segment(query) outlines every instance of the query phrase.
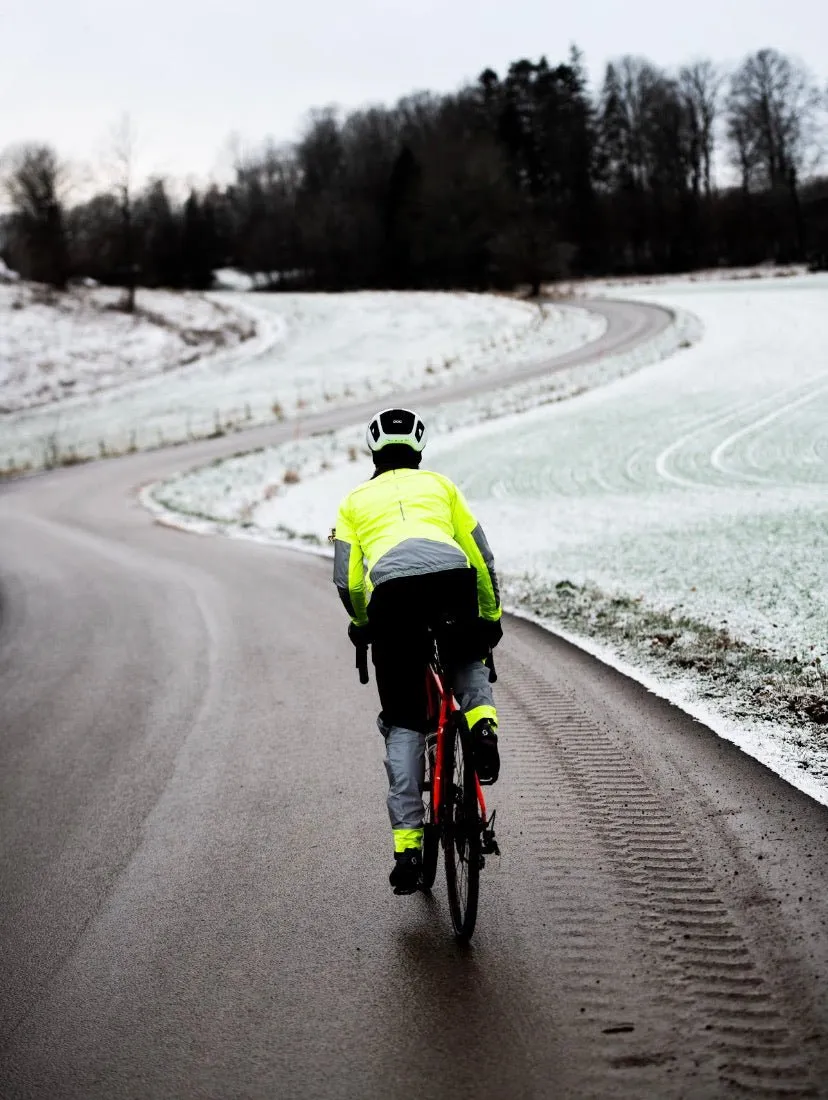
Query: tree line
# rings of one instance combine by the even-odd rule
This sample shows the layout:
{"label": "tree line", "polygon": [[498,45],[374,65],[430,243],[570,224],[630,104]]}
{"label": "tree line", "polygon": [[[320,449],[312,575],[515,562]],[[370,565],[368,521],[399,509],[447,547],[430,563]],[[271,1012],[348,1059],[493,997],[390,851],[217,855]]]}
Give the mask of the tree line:
{"label": "tree line", "polygon": [[[79,276],[124,286],[210,287],[214,269],[230,266],[264,275],[269,286],[329,290],[365,288],[506,288],[526,284],[536,293],[543,282],[566,276],[667,273],[721,265],[750,265],[765,261],[828,264],[828,179],[816,175],[828,96],[799,64],[771,48],[750,55],[729,75],[707,59],[670,72],[642,58],[627,56],[609,64],[597,94],[590,91],[581,55],[574,47],[565,62],[517,60],[502,76],[490,68],[456,93],[410,95],[391,107],[371,107],[344,114],[328,108],[311,113],[299,142],[282,148],[269,143],[237,160],[230,184],[191,191],[185,201],[175,201],[163,179],[153,180],[137,193],[130,185],[129,142],[120,144],[118,181],[87,201],[69,205],[63,196],[64,169],[54,149],[40,145],[21,146],[5,156],[5,180],[11,211],[0,230],[0,253],[23,276],[60,286]],[[723,168],[729,184],[716,185]]]}

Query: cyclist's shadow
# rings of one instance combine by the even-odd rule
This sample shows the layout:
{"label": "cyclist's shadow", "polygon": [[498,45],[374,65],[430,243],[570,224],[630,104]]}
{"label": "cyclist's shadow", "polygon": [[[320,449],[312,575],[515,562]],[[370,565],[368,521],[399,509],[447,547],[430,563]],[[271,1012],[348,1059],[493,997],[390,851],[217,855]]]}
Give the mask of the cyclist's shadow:
{"label": "cyclist's shadow", "polygon": [[473,942],[458,939],[451,932],[451,919],[443,902],[434,892],[420,890],[416,897],[417,914],[412,914],[411,923],[399,929],[401,950],[409,960],[445,976],[445,967],[453,962],[463,960],[463,972],[468,977],[470,963],[473,959],[475,951]]}
{"label": "cyclist's shadow", "polygon": [[[512,953],[505,959],[491,942],[470,943],[456,939],[451,933],[447,910],[440,897],[421,893],[409,924],[399,928],[397,936],[398,994],[403,998],[411,1032],[409,1039],[429,1054],[425,1062],[431,1079],[441,1081],[441,1095],[452,1094],[446,1083],[454,1081],[459,1095],[468,1095],[468,1064],[458,1057],[457,1051],[472,1052],[477,1083],[474,1094],[483,1097],[524,1097],[550,1094],[534,1090],[534,1074],[527,1075],[527,1068],[532,1061],[531,1040],[544,1025],[530,1008],[527,981]],[[487,1036],[497,1033],[497,1043],[489,1043]]]}

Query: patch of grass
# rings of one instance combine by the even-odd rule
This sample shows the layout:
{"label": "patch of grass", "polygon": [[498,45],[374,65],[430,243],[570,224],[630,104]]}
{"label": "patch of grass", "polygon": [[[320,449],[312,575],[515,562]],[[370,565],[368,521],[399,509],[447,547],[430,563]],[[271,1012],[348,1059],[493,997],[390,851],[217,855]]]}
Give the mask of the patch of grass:
{"label": "patch of grass", "polygon": [[32,470],[32,463],[17,464],[11,460],[5,468],[0,469],[0,478],[10,480],[24,475]]}
{"label": "patch of grass", "polygon": [[808,655],[780,654],[735,637],[725,624],[712,626],[675,611],[648,607],[640,596],[610,595],[592,586],[579,586],[567,580],[545,585],[526,577],[509,582],[509,597],[521,607],[570,631],[615,645],[623,653],[659,670],[677,676],[689,672],[699,677],[705,696],[726,701],[733,715],[769,721],[781,721],[809,730],[818,744],[828,750],[828,675],[821,655],[811,651]]}
{"label": "patch of grass", "polygon": [[214,439],[223,437],[226,433],[227,429],[226,425],[222,423],[221,415],[219,410],[215,410],[214,415],[214,426],[212,431],[206,435],[206,439]]}
{"label": "patch of grass", "polygon": [[293,542],[300,542],[309,545],[322,545],[322,540],[314,533],[301,533],[282,525],[278,525],[268,530],[280,539]]}
{"label": "patch of grass", "polygon": [[65,467],[70,467],[90,462],[92,457],[79,454],[74,448],[70,448],[70,450],[61,454],[59,460],[59,465]]}
{"label": "patch of grass", "polygon": [[[213,524],[227,526],[230,521],[222,519],[195,508],[188,508],[179,502],[164,497],[163,493],[160,491],[153,494],[155,501],[173,513],[200,520]],[[156,522],[163,522],[163,517],[160,518],[156,516]],[[163,490],[164,486],[159,488]]]}

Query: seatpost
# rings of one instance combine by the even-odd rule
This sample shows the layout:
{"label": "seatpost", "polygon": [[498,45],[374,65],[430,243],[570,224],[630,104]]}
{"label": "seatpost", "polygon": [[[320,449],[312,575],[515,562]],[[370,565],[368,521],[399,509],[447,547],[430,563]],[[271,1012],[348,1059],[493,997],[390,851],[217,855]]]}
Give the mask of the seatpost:
{"label": "seatpost", "polygon": [[365,684],[369,683],[368,660],[368,646],[356,646],[356,667],[359,673],[360,683]]}

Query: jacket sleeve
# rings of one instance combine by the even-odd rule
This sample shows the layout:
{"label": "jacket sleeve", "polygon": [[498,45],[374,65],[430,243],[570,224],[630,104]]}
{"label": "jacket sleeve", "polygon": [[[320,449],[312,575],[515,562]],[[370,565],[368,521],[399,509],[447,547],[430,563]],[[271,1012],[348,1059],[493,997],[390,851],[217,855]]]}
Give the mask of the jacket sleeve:
{"label": "jacket sleeve", "polygon": [[334,556],[334,570],[333,579],[341,599],[353,622],[358,625],[365,625],[368,621],[362,550],[349,515],[348,502],[347,497],[340,506],[335,529]]}
{"label": "jacket sleeve", "polygon": [[477,572],[478,605],[480,617],[497,622],[502,616],[499,587],[492,551],[481,526],[476,520],[460,490],[453,486],[454,492],[452,500],[452,519],[454,527],[454,538],[467,556]]}

